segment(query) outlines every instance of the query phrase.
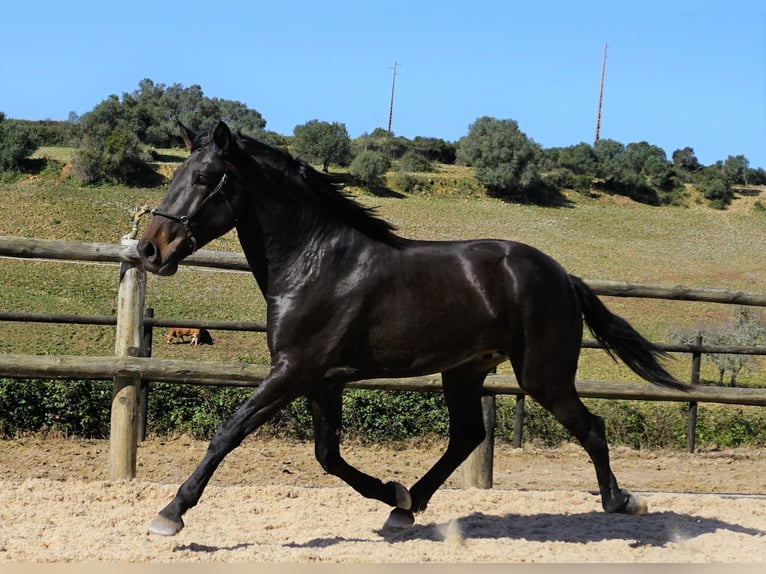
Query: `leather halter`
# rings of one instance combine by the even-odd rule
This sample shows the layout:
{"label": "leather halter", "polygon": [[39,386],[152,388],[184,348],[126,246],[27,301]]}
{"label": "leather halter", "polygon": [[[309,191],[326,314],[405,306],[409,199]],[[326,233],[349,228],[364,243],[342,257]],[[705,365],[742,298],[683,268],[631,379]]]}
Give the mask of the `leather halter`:
{"label": "leather halter", "polygon": [[[191,220],[200,213],[201,210],[216,196],[221,193],[228,179],[228,173],[224,172],[219,182],[209,195],[206,196],[198,206],[187,215],[179,216],[173,215],[155,208],[150,210],[151,214],[169,219],[181,224],[183,226],[187,236],[192,245],[193,252],[197,250],[197,242],[191,229]],[[225,202],[226,208],[233,217],[235,225],[238,219],[234,216],[227,200]]]}

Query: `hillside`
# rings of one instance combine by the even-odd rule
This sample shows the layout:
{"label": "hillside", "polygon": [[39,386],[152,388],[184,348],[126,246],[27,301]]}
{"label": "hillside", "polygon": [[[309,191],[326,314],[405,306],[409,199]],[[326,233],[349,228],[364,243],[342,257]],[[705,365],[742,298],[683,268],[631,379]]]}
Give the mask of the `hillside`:
{"label": "hillside", "polygon": [[[404,236],[426,239],[493,237],[523,241],[544,250],[564,265],[570,272],[585,278],[671,284],[766,292],[766,274],[762,269],[766,213],[752,206],[766,197],[762,189],[738,195],[730,210],[714,211],[690,195],[687,207],[650,207],[619,196],[569,194],[570,207],[547,208],[509,203],[486,197],[468,169],[442,165],[435,174],[422,174],[429,182],[429,191],[398,198],[373,196],[352,188],[351,192],[365,205],[375,206],[383,217],[393,222]],[[8,208],[0,212],[0,234],[54,239],[117,243],[130,228],[131,209],[146,203],[156,206],[165,188],[79,187],[60,174],[46,174],[2,186]],[[113,265],[92,265],[3,259],[0,309],[91,314],[113,314],[117,285],[117,268]],[[146,302],[162,317],[263,321],[264,305],[250,275],[239,273],[218,273],[184,267],[174,278],[149,277]],[[65,353],[112,353],[113,329],[106,327],[73,327],[9,323],[0,325],[0,352]],[[713,320],[726,320],[730,311],[722,305],[609,298],[606,303],[654,340],[667,341],[677,329],[688,329]],[[267,362],[267,353],[261,334],[218,332],[213,345],[194,349],[184,345],[167,345],[155,337],[154,356],[198,357]],[[599,351],[585,351],[581,365],[582,377],[632,378],[625,368],[615,366]],[[207,247],[214,249],[239,251],[234,231]],[[163,153],[163,173],[170,174],[182,156],[181,152]],[[685,357],[671,364],[681,377],[688,378],[689,364]]]}

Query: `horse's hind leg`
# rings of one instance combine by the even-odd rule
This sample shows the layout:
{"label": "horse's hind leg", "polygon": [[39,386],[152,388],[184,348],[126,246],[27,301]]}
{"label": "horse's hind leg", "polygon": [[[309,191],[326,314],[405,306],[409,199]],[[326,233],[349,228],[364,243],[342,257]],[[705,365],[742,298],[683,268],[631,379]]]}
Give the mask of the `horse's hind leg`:
{"label": "horse's hind leg", "polygon": [[342,385],[320,386],[309,398],[313,420],[315,439],[315,453],[317,459],[325,471],[340,478],[365,497],[379,500],[387,504],[398,508],[409,509],[411,505],[410,495],[406,488],[399,483],[391,482],[385,483],[360,471],[349,464],[341,457],[339,443],[342,421]]}
{"label": "horse's hind leg", "polygon": [[482,385],[489,370],[484,366],[469,365],[442,373],[443,391],[449,414],[449,441],[446,451],[434,465],[410,490],[412,501],[411,511],[398,508],[393,510],[386,524],[387,527],[400,528],[411,526],[414,521],[414,512],[424,511],[434,493],[484,439],[486,435],[481,406]]}
{"label": "horse's hind leg", "polygon": [[646,512],[646,506],[643,501],[628,491],[620,489],[610,466],[608,448],[603,420],[589,411],[582,402],[576,392],[574,382],[575,366],[565,367],[567,361],[551,360],[551,356],[538,358],[527,355],[524,360],[522,387],[561,422],[586,450],[594,465],[604,510],[608,512],[635,514]]}

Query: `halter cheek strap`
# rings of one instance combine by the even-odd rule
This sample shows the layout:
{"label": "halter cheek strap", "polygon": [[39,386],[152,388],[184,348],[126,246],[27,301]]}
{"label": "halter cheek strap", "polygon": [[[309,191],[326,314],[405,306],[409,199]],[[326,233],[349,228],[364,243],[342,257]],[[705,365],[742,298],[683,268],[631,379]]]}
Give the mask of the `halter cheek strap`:
{"label": "halter cheek strap", "polygon": [[[192,252],[196,251],[198,247],[196,238],[194,236],[191,227],[191,220],[217,195],[221,193],[228,179],[228,175],[225,171],[219,182],[209,195],[206,196],[198,206],[187,215],[178,216],[155,209],[150,210],[151,214],[166,218],[181,224],[183,226],[187,236],[192,246]],[[225,205],[236,225],[237,220],[230,207],[228,201],[225,201]]]}

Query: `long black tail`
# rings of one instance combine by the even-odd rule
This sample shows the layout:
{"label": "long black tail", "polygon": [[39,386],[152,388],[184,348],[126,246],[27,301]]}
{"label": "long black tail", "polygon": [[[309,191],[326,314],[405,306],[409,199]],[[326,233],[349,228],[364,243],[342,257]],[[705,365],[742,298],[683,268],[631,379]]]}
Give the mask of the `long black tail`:
{"label": "long black tail", "polygon": [[571,281],[580,302],[585,320],[593,335],[604,347],[607,353],[614,358],[615,354],[638,375],[648,381],[663,386],[684,390],[688,390],[688,385],[679,381],[664,369],[657,359],[667,355],[637,332],[628,322],[611,312],[585,282],[578,277],[570,275]]}

